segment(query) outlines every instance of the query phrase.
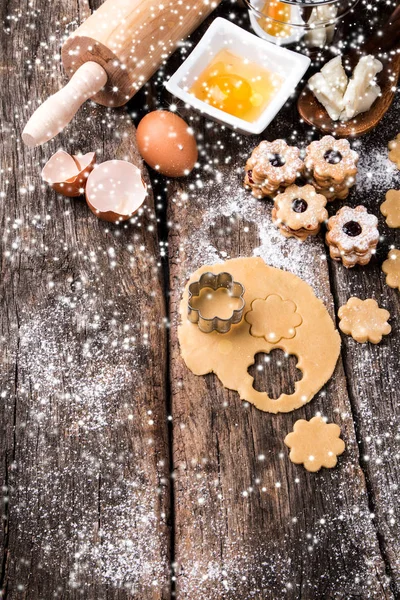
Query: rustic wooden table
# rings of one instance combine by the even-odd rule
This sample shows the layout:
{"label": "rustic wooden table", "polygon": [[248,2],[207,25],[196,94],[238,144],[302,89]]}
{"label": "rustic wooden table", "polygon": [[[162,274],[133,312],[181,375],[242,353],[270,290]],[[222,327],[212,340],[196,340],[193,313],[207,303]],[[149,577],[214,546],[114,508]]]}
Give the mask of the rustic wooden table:
{"label": "rustic wooden table", "polygon": [[[40,168],[60,145],[70,152],[96,150],[99,161],[120,157],[142,165],[135,146],[135,123],[147,110],[175,102],[163,89],[162,80],[175,69],[210,22],[204,24],[125,110],[108,110],[88,103],[60,137],[32,151],[21,144],[21,130],[33,108],[65,80],[58,55],[63,36],[100,3],[96,0],[9,0],[1,2],[1,119],[0,126],[1,322],[0,448],[3,520],[0,529],[0,598],[46,600],[54,598],[115,599],[243,600],[400,599],[399,474],[399,293],[386,285],[380,266],[397,235],[379,217],[382,240],[376,257],[369,266],[349,271],[327,259],[322,235],[301,245],[294,240],[284,241],[271,225],[271,202],[257,202],[241,186],[243,164],[259,139],[240,136],[202,118],[178,104],[178,110],[196,129],[200,147],[200,167],[187,179],[171,182],[151,173],[152,193],[142,214],[121,227],[99,222],[88,210],[84,201],[60,197],[41,183]],[[221,386],[214,376],[194,377],[181,360],[177,338],[177,308],[186,277],[200,265],[229,257],[259,255],[269,264],[292,271],[309,282],[334,317],[350,296],[374,297],[392,313],[392,332],[379,346],[361,345],[343,335],[341,358],[332,379],[310,404],[294,413],[275,416],[258,411]],[[354,143],[361,156],[357,189],[351,192],[350,205],[365,204],[376,216],[387,189],[399,186],[399,175],[387,159],[386,143],[399,131],[399,99],[376,131]],[[336,469],[311,474],[290,462],[283,440],[295,421],[319,412],[341,425],[347,448]],[[293,386],[296,365],[273,352],[268,368],[254,372],[256,387],[276,394]],[[302,145],[318,135],[300,122],[292,99],[265,133],[268,139],[283,137]],[[380,24],[391,7],[383,0],[362,7],[363,17],[347,35],[348,43],[363,22],[364,34],[372,24]],[[235,2],[224,1],[217,13],[247,25],[246,11]]]}

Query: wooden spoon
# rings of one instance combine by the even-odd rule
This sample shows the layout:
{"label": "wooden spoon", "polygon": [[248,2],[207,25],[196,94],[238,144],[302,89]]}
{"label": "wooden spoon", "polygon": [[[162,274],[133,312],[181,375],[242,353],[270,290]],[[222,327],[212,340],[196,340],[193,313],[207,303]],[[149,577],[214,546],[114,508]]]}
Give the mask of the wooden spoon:
{"label": "wooden spoon", "polygon": [[394,90],[399,80],[400,72],[400,6],[398,6],[391,16],[387,24],[383,27],[381,36],[374,35],[358,52],[353,52],[343,57],[343,62],[355,67],[361,55],[371,54],[376,56],[382,53],[386,54],[385,59],[379,58],[385,67],[378,76],[378,83],[381,88],[381,94],[369,110],[346,122],[334,121],[330,118],[324,107],[321,105],[307,85],[300,94],[297,105],[299,113],[303,120],[310,125],[314,126],[326,134],[333,134],[338,137],[358,137],[371,131],[381,120],[392,104],[395,94]]}

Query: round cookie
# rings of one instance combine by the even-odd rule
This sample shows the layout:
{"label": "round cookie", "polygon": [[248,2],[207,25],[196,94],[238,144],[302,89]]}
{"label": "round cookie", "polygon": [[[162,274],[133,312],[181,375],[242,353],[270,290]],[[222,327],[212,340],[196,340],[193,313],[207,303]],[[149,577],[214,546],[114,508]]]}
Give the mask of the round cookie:
{"label": "round cookie", "polygon": [[[261,410],[272,413],[290,412],[310,401],[332,375],[340,352],[340,337],[327,310],[308,284],[295,275],[266,265],[260,257],[232,259],[220,264],[203,266],[193,273],[185,288],[180,306],[181,322],[177,330],[183,359],[190,370],[198,376],[214,372],[226,388],[238,391],[240,398],[253,404]],[[230,332],[222,335],[214,331],[209,334],[203,333],[187,319],[188,286],[199,278],[201,274],[208,271],[213,273],[228,272],[245,287],[245,315],[240,324],[233,326]],[[302,379],[296,382],[294,394],[283,394],[277,399],[271,399],[267,393],[257,391],[253,386],[253,379],[247,369],[254,363],[255,354],[268,353],[277,348],[298,357],[297,368],[302,371]],[[286,304],[288,319],[286,335],[284,323],[279,319],[280,330],[273,336],[267,335],[274,330],[273,315],[269,324],[266,319],[272,306],[279,306],[289,300],[297,307],[294,312],[292,304]],[[267,310],[258,310],[258,300],[267,301]],[[262,316],[263,322],[257,324],[257,314]],[[271,296],[279,296],[272,302],[267,300]],[[250,327],[255,328],[256,336],[250,333]]]}

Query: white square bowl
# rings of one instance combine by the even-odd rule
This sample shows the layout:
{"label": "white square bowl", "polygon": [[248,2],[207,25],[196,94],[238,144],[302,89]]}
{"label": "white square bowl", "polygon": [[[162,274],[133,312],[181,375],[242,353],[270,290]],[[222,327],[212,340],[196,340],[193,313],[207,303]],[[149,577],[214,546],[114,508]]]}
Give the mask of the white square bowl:
{"label": "white square bowl", "polygon": [[[168,81],[165,86],[171,93],[196,109],[213,119],[245,134],[259,134],[264,131],[280,110],[294,90],[310,65],[310,59],[303,55],[289,50],[268,42],[248,32],[225,19],[218,17],[213,22],[193,51]],[[195,81],[210,63],[216,54],[223,49],[229,50],[234,54],[257,64],[264,68],[280,75],[283,81],[275,96],[268,105],[257,120],[249,122],[229,114],[206,103],[188,92]]]}

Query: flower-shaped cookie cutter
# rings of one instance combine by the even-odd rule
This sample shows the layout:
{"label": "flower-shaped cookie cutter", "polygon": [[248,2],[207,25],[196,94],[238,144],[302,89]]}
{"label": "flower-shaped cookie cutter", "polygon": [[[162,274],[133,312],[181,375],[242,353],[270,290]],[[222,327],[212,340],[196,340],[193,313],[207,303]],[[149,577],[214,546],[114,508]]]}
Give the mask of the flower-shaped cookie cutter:
{"label": "flower-shaped cookie cutter", "polygon": [[[245,305],[244,297],[245,290],[242,284],[233,280],[232,274],[225,272],[214,274],[210,272],[206,272],[201,275],[199,280],[191,283],[189,287],[188,306],[188,320],[193,323],[198,325],[199,329],[204,333],[209,333],[216,331],[223,334],[228,333],[233,325],[241,322],[243,316]],[[240,306],[232,311],[232,315],[228,318],[222,318],[217,315],[210,318],[204,317],[199,309],[195,308],[192,304],[192,299],[199,296],[201,292],[204,288],[209,288],[215,291],[221,288],[228,290],[231,297],[241,300]]]}

